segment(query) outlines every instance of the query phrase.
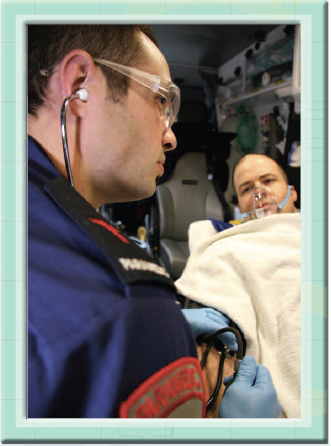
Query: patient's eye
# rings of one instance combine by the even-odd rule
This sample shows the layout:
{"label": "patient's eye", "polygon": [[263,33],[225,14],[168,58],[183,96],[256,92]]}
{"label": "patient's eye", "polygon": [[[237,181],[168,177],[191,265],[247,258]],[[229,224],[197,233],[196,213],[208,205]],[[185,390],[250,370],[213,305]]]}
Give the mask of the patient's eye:
{"label": "patient's eye", "polygon": [[242,190],[242,194],[244,194],[251,191],[252,190],[252,186],[247,186],[243,189]]}

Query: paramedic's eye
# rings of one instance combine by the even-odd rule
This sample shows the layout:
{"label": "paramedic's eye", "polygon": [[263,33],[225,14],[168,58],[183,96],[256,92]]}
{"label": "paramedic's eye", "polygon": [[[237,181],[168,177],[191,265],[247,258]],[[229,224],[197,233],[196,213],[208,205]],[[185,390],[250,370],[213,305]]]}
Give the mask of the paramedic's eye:
{"label": "paramedic's eye", "polygon": [[168,107],[168,101],[163,97],[161,96],[156,99],[158,100],[160,104],[160,108],[163,110],[166,110]]}

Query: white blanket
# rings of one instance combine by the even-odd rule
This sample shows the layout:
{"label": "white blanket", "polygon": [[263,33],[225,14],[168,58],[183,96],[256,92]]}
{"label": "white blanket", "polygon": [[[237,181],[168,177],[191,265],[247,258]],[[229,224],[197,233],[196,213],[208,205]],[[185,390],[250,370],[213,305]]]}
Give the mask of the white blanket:
{"label": "white blanket", "polygon": [[181,277],[175,282],[179,293],[203,305],[217,309],[230,317],[243,331],[247,344],[246,353],[255,357],[258,362],[264,365],[270,370],[280,403],[286,416],[290,418],[299,418],[301,413],[301,396],[300,373],[301,366],[300,351],[301,292],[300,288],[301,276],[301,244],[300,214],[279,214],[248,222],[217,233],[210,221],[195,222],[189,227],[190,256],[186,267]]}

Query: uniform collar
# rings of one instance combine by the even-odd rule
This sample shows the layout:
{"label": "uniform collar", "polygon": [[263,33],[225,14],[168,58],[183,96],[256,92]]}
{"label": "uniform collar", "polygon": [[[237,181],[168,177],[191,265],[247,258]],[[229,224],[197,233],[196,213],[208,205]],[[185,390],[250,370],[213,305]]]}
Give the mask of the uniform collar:
{"label": "uniform collar", "polygon": [[44,172],[47,176],[48,179],[50,179],[61,176],[53,164],[51,160],[47,154],[42,146],[32,137],[28,134],[28,155],[29,163],[32,162],[36,163]]}

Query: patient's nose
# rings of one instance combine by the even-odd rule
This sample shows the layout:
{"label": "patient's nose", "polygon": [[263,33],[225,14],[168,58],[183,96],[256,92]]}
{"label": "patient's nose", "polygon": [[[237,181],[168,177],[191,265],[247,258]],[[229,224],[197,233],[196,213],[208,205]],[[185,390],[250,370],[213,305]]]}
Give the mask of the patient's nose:
{"label": "patient's nose", "polygon": [[253,192],[254,194],[261,193],[266,193],[266,189],[260,185],[255,185],[254,191]]}
{"label": "patient's nose", "polygon": [[263,199],[267,196],[267,192],[264,188],[260,186],[256,186],[253,191],[253,197],[255,201],[259,201]]}

